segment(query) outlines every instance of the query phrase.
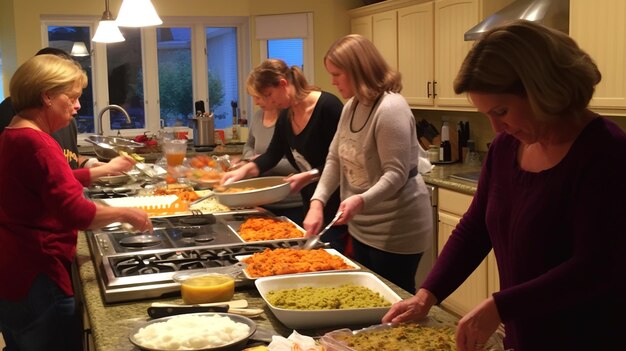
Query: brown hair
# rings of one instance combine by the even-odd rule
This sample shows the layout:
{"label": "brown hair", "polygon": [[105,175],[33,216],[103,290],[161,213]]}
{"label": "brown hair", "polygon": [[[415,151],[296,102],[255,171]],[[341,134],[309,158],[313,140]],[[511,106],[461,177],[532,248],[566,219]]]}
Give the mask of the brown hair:
{"label": "brown hair", "polygon": [[35,108],[43,106],[42,93],[49,93],[54,96],[64,93],[70,93],[77,85],[84,89],[87,84],[87,77],[81,66],[73,60],[68,60],[55,55],[47,54],[34,56],[25,62],[17,69],[10,82],[10,94],[13,105],[17,113],[28,108]]}
{"label": "brown hair", "polygon": [[587,106],[601,77],[599,70],[589,55],[580,48],[572,38],[563,33],[526,20],[515,20],[486,32],[475,44],[466,57],[454,82],[454,89],[457,94],[468,92],[497,93],[507,93],[527,97],[533,112],[538,119],[549,120],[570,114],[578,116]]}
{"label": "brown hair", "polygon": [[286,63],[279,59],[267,59],[254,69],[250,74],[247,81],[247,90],[251,95],[262,96],[261,92],[267,88],[279,86],[280,79],[286,79],[290,84],[294,86],[296,94],[295,98],[299,101],[304,99],[313,91],[318,91],[321,89],[309,84],[300,68],[296,66],[288,67]]}
{"label": "brown hair", "polygon": [[350,34],[336,41],[328,50],[324,58],[324,62],[328,61],[341,70],[345,71],[351,79],[352,86],[356,99],[368,104],[373,103],[376,98],[385,92],[393,92],[398,93],[402,90],[401,75],[390,67],[376,47],[369,40],[362,36],[357,34]]}

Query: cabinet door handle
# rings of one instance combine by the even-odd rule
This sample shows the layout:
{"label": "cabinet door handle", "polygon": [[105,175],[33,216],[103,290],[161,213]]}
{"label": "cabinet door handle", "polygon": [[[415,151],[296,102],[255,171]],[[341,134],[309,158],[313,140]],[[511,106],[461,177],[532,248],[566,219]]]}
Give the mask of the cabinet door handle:
{"label": "cabinet door handle", "polygon": [[437,82],[435,81],[433,81],[433,97],[434,99],[437,95],[436,90],[436,86]]}
{"label": "cabinet door handle", "polygon": [[430,91],[430,88],[431,82],[429,82],[431,81],[427,82],[427,96],[429,99],[431,95]]}

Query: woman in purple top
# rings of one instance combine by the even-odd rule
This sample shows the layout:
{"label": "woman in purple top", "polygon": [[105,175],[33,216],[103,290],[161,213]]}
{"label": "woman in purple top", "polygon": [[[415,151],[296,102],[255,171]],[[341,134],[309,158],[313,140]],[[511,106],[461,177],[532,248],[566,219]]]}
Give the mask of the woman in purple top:
{"label": "woman in purple top", "polygon": [[489,150],[473,202],[446,244],[429,276],[415,296],[394,305],[383,319],[384,322],[398,322],[425,317],[431,306],[444,300],[465,280],[493,248],[499,269],[500,290],[482,302],[460,320],[456,335],[458,350],[480,350],[502,322],[505,327],[505,348],[517,350],[593,350],[614,349],[614,345],[624,345],[621,335],[626,329],[626,180],[626,135],[618,126],[586,108],[602,76],[591,58],[567,35],[521,19],[488,31],[468,54],[454,83],[456,93],[466,93],[480,112],[487,115],[497,135]]}

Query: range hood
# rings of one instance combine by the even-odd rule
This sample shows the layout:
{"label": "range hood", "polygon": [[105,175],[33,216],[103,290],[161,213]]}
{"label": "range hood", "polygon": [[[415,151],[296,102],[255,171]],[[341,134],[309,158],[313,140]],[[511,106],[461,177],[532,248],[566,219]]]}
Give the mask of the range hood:
{"label": "range hood", "polygon": [[568,33],[569,31],[569,0],[515,0],[515,1],[487,18],[469,30],[464,35],[465,41],[477,40],[484,32],[505,22],[516,19],[523,19],[540,23],[546,26]]}

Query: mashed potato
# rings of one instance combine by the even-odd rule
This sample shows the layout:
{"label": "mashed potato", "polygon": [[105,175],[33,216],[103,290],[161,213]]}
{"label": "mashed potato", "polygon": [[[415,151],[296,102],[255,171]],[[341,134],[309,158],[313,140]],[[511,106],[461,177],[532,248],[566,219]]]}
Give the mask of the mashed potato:
{"label": "mashed potato", "polygon": [[135,341],[142,347],[153,349],[172,350],[186,350],[201,349],[220,346],[245,338],[249,334],[250,330],[249,326],[243,323],[235,322],[226,316],[214,315],[207,316],[203,315],[181,315],[172,318],[164,322],[154,323],[140,329],[134,336]]}

